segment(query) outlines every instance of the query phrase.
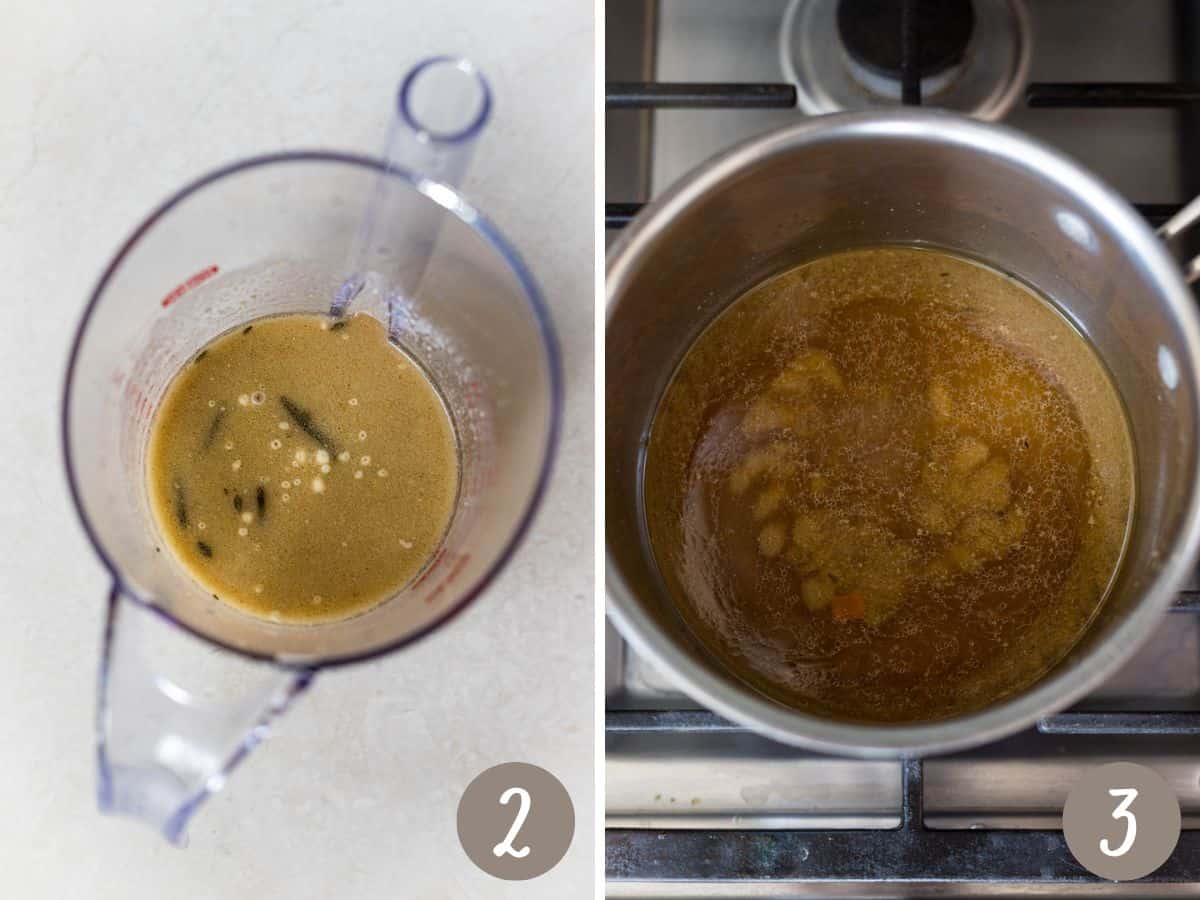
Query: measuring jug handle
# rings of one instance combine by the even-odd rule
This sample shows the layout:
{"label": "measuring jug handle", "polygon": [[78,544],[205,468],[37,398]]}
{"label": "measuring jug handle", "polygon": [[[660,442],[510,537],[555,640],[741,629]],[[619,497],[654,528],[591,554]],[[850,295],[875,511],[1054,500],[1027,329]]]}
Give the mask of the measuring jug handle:
{"label": "measuring jug handle", "polygon": [[185,631],[157,609],[131,597],[114,584],[109,595],[98,688],[97,726],[98,801],[101,811],[140,819],[158,829],[172,843],[183,844],[185,827],[202,800],[221,788],[230,772],[266,735],[270,724],[311,683],[314,671],[246,658],[203,641]]}

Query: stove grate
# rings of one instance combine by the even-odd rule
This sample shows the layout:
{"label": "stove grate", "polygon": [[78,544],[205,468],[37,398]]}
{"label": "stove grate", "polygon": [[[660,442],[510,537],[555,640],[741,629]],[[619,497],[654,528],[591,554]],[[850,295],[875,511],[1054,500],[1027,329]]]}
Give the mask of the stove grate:
{"label": "stove grate", "polygon": [[[903,762],[901,824],[897,829],[797,830],[705,830],[671,831],[623,828],[606,830],[606,876],[610,883],[674,881],[712,884],[731,881],[790,882],[984,883],[989,884],[1045,883],[1091,885],[1101,881],[1076,862],[1060,830],[1013,830],[995,829],[937,830],[925,827],[923,811],[923,763],[917,759]],[[1200,830],[1184,831],[1168,862],[1138,884],[1189,884],[1200,869]]]}

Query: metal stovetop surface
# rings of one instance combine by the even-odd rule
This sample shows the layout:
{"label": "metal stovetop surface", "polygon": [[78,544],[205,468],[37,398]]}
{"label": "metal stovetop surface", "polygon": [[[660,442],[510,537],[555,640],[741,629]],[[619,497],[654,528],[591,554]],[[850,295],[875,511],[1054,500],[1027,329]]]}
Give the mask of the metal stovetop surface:
{"label": "metal stovetop surface", "polygon": [[[780,745],[712,718],[627,647],[610,627],[606,636],[606,751],[609,896],[632,898],[852,896],[1029,896],[1075,894],[1118,896],[1200,895],[1200,873],[1173,873],[1172,883],[1111,885],[1080,877],[1054,883],[1039,880],[1037,867],[1006,866],[1013,879],[992,881],[963,861],[963,877],[900,883],[889,877],[889,849],[904,842],[895,829],[911,817],[904,763],[833,759]],[[1065,795],[1083,767],[1122,759],[1152,766],[1171,783],[1181,800],[1185,829],[1200,829],[1200,740],[1186,734],[1059,734],[1031,731],[975,751],[925,761],[918,771],[920,821],[926,829],[995,834],[1058,828]],[[781,82],[776,46],[785,0],[733,3],[716,0],[608,1],[608,81]],[[1179,78],[1177,5],[1170,2],[1123,3],[1060,0],[1032,4],[1035,43],[1031,81],[1171,81]],[[1171,109],[1029,109],[1020,103],[1004,121],[1071,153],[1132,200],[1145,203],[1179,203],[1196,184],[1180,164],[1184,116]],[[608,117],[606,192],[610,201],[647,200],[697,164],[743,139],[801,118],[796,109],[611,111]],[[1200,614],[1170,613],[1145,649],[1076,711],[1200,711]],[[878,865],[851,860],[845,879],[809,881],[803,857],[824,852],[819,838],[842,829],[863,829],[862,853],[879,855]],[[772,844],[771,837],[803,833],[800,842]],[[944,859],[930,871],[955,872]],[[782,852],[800,853],[790,868]]]}

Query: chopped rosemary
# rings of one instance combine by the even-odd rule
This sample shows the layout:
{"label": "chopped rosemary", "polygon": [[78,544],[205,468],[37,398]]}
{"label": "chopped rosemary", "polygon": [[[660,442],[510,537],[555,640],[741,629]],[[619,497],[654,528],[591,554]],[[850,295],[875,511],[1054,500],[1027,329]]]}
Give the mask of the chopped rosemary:
{"label": "chopped rosemary", "polygon": [[224,420],[227,415],[227,410],[221,407],[215,415],[209,427],[202,444],[202,450],[208,450],[215,441],[219,433]]}
{"label": "chopped rosemary", "polygon": [[188,511],[184,489],[181,481],[176,480],[173,485],[175,515],[180,527],[187,528],[188,524]]}
{"label": "chopped rosemary", "polygon": [[288,415],[300,429],[306,433],[332,456],[337,456],[339,449],[332,439],[320,428],[313,423],[310,413],[286,397],[281,397],[281,402]]}

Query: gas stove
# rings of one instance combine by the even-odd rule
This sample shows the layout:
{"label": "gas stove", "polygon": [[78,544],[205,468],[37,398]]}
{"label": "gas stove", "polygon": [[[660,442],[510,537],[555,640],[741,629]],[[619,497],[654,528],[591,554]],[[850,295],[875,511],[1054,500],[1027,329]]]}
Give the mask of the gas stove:
{"label": "gas stove", "polygon": [[[608,629],[606,660],[606,866],[611,897],[988,896],[1080,895],[1153,896],[1200,894],[1200,578],[1195,578],[1146,647],[1119,673],[1073,709],[1040,722],[1037,728],[978,750],[942,758],[888,762],[829,758],[777,744],[723,720],[692,702]],[[1015,2],[1011,0],[856,2],[852,0],[658,0],[608,0],[607,11],[606,214],[611,236],[647,201],[697,164],[746,138],[823,112],[920,102],[1003,123],[1031,134],[1074,157],[1120,191],[1157,225],[1200,190],[1200,174],[1182,165],[1200,150],[1200,6],[1187,2]],[[1103,882],[1083,870],[1067,851],[1059,830],[1066,793],[1084,768],[1121,759],[1153,767],[1173,786],[1183,807],[1185,832],[1171,860],[1144,881],[1120,885]]]}

